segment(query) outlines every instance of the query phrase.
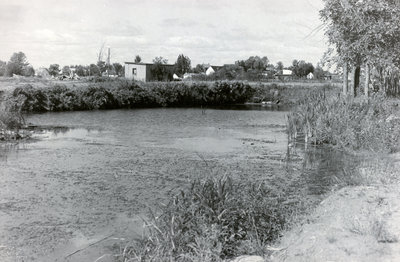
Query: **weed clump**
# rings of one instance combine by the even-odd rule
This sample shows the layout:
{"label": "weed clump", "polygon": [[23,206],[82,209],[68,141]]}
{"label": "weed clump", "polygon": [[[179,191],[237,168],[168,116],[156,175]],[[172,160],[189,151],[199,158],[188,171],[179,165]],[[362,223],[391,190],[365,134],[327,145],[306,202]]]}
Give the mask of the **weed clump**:
{"label": "weed clump", "polygon": [[294,208],[291,204],[285,204],[284,197],[280,195],[265,183],[245,182],[236,182],[226,177],[218,178],[209,178],[203,181],[197,180],[193,181],[188,190],[182,191],[163,207],[159,216],[151,215],[150,220],[146,222],[146,232],[143,238],[133,242],[121,255],[123,261],[134,259],[140,261],[217,261],[244,254],[255,254],[262,255],[266,253],[266,245],[278,237]]}

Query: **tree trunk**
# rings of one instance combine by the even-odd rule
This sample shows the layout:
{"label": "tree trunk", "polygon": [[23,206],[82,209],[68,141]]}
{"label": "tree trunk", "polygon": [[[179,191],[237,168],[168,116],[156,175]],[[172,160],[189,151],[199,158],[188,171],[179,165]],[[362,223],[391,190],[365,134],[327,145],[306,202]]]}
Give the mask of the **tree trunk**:
{"label": "tree trunk", "polygon": [[357,88],[359,87],[360,79],[360,66],[357,65],[353,67],[351,75],[352,82],[351,87],[351,94],[355,97],[357,94]]}
{"label": "tree trunk", "polygon": [[364,93],[367,98],[368,96],[369,87],[370,75],[370,67],[368,63],[366,63],[365,68],[365,80]]}
{"label": "tree trunk", "polygon": [[350,86],[350,94],[354,96],[355,92],[355,67],[353,67],[350,74],[351,83]]}
{"label": "tree trunk", "polygon": [[347,95],[348,89],[348,67],[346,62],[343,66],[343,94],[346,95]]}

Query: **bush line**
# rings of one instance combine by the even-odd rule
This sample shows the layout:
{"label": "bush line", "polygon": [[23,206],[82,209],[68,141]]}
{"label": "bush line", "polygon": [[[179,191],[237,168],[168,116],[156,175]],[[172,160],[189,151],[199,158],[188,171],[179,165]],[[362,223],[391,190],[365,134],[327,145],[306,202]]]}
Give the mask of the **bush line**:
{"label": "bush line", "polygon": [[119,80],[115,81],[90,83],[88,87],[79,89],[77,88],[69,88],[63,85],[56,85],[52,87],[40,88],[36,88],[30,85],[15,88],[6,98],[7,103],[18,104],[23,112],[69,111],[82,110],[110,109],[125,108],[156,107],[202,106],[215,105],[236,104],[246,102],[254,93],[254,88],[248,84],[240,82],[195,83],[173,82],[141,83],[130,81]]}

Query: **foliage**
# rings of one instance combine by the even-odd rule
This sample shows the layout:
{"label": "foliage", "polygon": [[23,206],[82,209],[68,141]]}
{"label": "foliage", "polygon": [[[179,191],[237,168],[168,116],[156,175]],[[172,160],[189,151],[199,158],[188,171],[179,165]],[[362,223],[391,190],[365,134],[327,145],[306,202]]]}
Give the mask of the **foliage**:
{"label": "foliage", "polygon": [[191,70],[191,61],[189,57],[185,56],[182,54],[180,54],[177,59],[175,63],[175,71],[178,75],[182,77],[183,75]]}
{"label": "foliage", "polygon": [[24,75],[25,71],[25,69],[29,64],[27,61],[26,55],[22,52],[18,52],[13,54],[10,59],[6,66],[6,75],[9,76],[13,76],[13,74],[20,75]]}
{"label": "foliage", "polygon": [[60,66],[57,64],[51,64],[49,67],[48,71],[50,75],[55,77],[58,76],[58,75],[60,71]]}
{"label": "foliage", "polygon": [[6,63],[5,61],[1,61],[0,59],[0,76],[5,76],[6,74]]}
{"label": "foliage", "polygon": [[151,107],[166,106],[196,106],[217,105],[243,103],[251,98],[254,92],[254,88],[247,84],[236,82],[194,83],[190,84],[181,82],[179,83],[170,82],[140,83],[132,81],[110,79],[106,77],[94,78],[94,82],[89,87],[82,89],[68,88],[62,85],[57,85],[52,87],[34,88],[30,85],[22,87],[18,87],[12,92],[8,94],[7,99],[11,101],[20,101],[22,111],[27,112],[59,111],[122,108]]}
{"label": "foliage", "polygon": [[252,69],[253,70],[261,71],[265,70],[268,65],[269,61],[269,59],[265,56],[261,58],[258,56],[252,56],[245,60],[240,60],[235,62],[236,65],[241,66],[247,73],[247,71]]}
{"label": "foliage", "polygon": [[71,71],[70,67],[68,66],[64,66],[62,69],[62,74],[68,76],[70,75]]}
{"label": "foliage", "polygon": [[90,64],[89,69],[89,75],[92,76],[101,76],[101,72],[98,66],[94,64]]}
{"label": "foliage", "polygon": [[256,254],[263,255],[265,246],[278,237],[287,220],[294,210],[294,206],[285,201],[285,195],[279,193],[266,183],[253,182],[248,179],[235,181],[227,177],[209,177],[202,181],[198,180],[193,181],[187,190],[183,190],[175,196],[162,208],[160,215],[156,216],[150,213],[150,220],[146,222],[148,232],[144,238],[133,243],[122,255],[122,259],[135,259],[139,261],[216,261],[244,254]]}
{"label": "foliage", "polygon": [[119,63],[113,63],[113,68],[115,72],[115,74],[119,76],[123,76],[124,71],[124,67]]}
{"label": "foliage", "polygon": [[301,102],[295,110],[288,115],[288,128],[289,136],[294,139],[298,136],[304,136],[306,142],[310,142],[316,144],[320,144],[324,143],[333,145],[344,149],[382,151],[395,151],[399,149],[400,127],[400,121],[396,117],[397,105],[390,102],[381,94],[375,94],[368,100],[355,100],[351,97],[335,96],[327,96],[322,92],[317,92],[312,94]]}
{"label": "foliage", "polygon": [[290,68],[293,72],[293,74],[301,78],[301,77],[305,77],[310,73],[314,72],[314,65],[313,67],[312,63],[308,63],[303,60],[297,61],[299,60],[293,60],[291,68]]}
{"label": "foliage", "polygon": [[[338,62],[357,66],[363,63],[367,63],[376,68],[380,75],[375,80],[380,81],[385,78],[394,78],[399,73],[400,69],[400,5],[398,0],[366,0],[362,1],[352,0],[324,0],[325,4],[324,8],[320,13],[322,19],[326,26],[325,31],[330,43],[335,46],[338,57]],[[393,86],[389,86],[387,82],[380,82],[379,86],[384,90],[394,89],[399,90],[398,83]],[[398,91],[396,95],[400,94]]]}
{"label": "foliage", "polygon": [[142,60],[140,56],[138,55],[136,55],[135,58],[134,62],[136,63],[140,63]]}
{"label": "foliage", "polygon": [[157,58],[153,59],[153,64],[151,67],[151,72],[152,76],[154,76],[157,81],[170,80],[172,79],[172,74],[173,74],[172,70],[169,70],[165,65],[167,64],[168,60],[163,58],[164,57],[155,57]]}

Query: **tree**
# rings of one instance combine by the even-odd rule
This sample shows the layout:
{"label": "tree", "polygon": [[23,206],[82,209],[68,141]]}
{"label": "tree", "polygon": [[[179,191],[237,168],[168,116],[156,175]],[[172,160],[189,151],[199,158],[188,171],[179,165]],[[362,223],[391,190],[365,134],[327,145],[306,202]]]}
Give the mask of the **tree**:
{"label": "tree", "polygon": [[87,76],[87,71],[89,70],[85,67],[81,65],[77,65],[76,68],[76,74],[81,77],[86,76]]}
{"label": "tree", "polygon": [[193,72],[198,74],[203,73],[205,73],[206,70],[202,64],[197,64],[195,68],[193,68]]}
{"label": "tree", "polygon": [[25,55],[23,52],[19,52],[13,54],[10,59],[6,66],[6,75],[9,76],[13,76],[13,74],[20,75],[24,75],[25,69],[25,67],[29,65],[29,64]]}
{"label": "tree", "polygon": [[35,71],[33,67],[29,65],[25,67],[24,68],[23,74],[24,76],[33,77],[35,75]]}
{"label": "tree", "polygon": [[123,67],[120,63],[113,63],[113,67],[116,74],[116,75],[120,76],[124,75],[122,73],[124,68]]}
{"label": "tree", "polygon": [[182,54],[180,54],[177,59],[175,63],[175,69],[177,74],[182,77],[185,73],[189,72],[191,68],[191,61],[189,57],[185,56]]}
{"label": "tree", "polygon": [[236,61],[235,64],[242,67],[246,72],[249,70],[251,70],[264,71],[268,65],[269,61],[269,59],[265,56],[261,58],[258,56],[251,56],[246,60]]}
{"label": "tree", "polygon": [[[399,73],[400,61],[400,8],[398,0],[324,0],[324,8],[320,12],[322,20],[326,26],[325,33],[328,37],[329,43],[334,46],[338,55],[338,62],[343,66],[344,78],[343,92],[347,92],[347,77],[348,67],[353,70],[352,76],[353,80],[352,90],[354,94],[356,90],[361,64],[365,64],[366,68],[365,72],[369,72],[369,66],[374,66],[381,76],[380,82],[384,89],[390,88],[388,82],[394,83],[394,89],[398,89],[398,81],[386,81],[385,79],[391,78]],[[369,74],[366,74],[366,83],[364,92],[368,93],[368,86]]]}
{"label": "tree", "polygon": [[134,62],[136,63],[140,63],[142,60],[140,56],[138,55],[136,55],[135,58]]}
{"label": "tree", "polygon": [[243,75],[244,71],[243,67],[238,65],[239,64],[225,64],[227,65],[223,65],[221,69],[219,69],[215,74],[215,76],[217,79],[226,80],[224,79],[231,80],[238,78],[242,75]]}
{"label": "tree", "polygon": [[278,72],[282,72],[282,71],[284,67],[283,63],[280,61],[278,61],[276,65],[276,69]]}
{"label": "tree", "polygon": [[62,74],[68,76],[70,75],[71,71],[70,67],[68,66],[64,66],[62,69]]}
{"label": "tree", "polygon": [[5,76],[6,74],[6,64],[8,64],[4,61],[1,61],[0,59],[0,76]]}
{"label": "tree", "polygon": [[106,63],[103,61],[98,61],[97,64],[97,66],[101,74],[107,71],[108,67]]}
{"label": "tree", "polygon": [[151,72],[154,77],[157,81],[162,81],[165,79],[166,75],[169,80],[171,78],[168,76],[167,75],[171,73],[172,72],[168,72],[168,71],[164,65],[166,65],[168,61],[168,60],[160,56],[153,59],[153,64],[151,68]]}
{"label": "tree", "polygon": [[89,69],[89,75],[92,76],[101,76],[101,72],[98,66],[94,64],[90,64]]}
{"label": "tree", "polygon": [[58,76],[58,75],[60,71],[60,66],[57,64],[52,64],[50,65],[48,70],[50,75],[54,77]]}

